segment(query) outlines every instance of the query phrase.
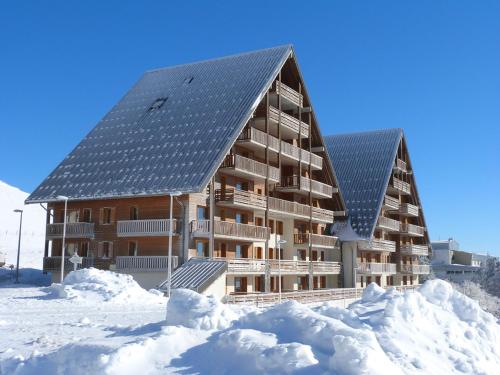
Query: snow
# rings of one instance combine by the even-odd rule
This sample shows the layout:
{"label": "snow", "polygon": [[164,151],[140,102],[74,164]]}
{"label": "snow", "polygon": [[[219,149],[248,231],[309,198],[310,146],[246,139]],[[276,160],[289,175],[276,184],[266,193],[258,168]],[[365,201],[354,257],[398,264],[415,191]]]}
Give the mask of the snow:
{"label": "snow", "polygon": [[0,182],[0,252],[5,255],[7,265],[16,264],[18,243],[20,214],[12,211],[15,209],[23,209],[23,219],[20,262],[20,268],[27,268],[42,269],[45,234],[45,226],[46,214],[44,209],[39,204],[24,205],[25,200],[29,194],[22,191],[1,181]]}
{"label": "snow", "polygon": [[[331,302],[312,305],[304,305],[291,301],[265,308],[224,305],[214,298],[186,290],[174,290],[170,301],[163,296],[140,289],[133,279],[107,271],[90,269],[71,272],[63,285],[54,285],[48,288],[0,286],[0,369],[0,373],[17,374],[172,374],[256,374],[326,374],[497,374],[500,363],[500,325],[492,315],[482,310],[476,302],[461,294],[443,280],[431,280],[416,291],[398,292],[394,289],[384,290],[372,284],[366,289],[361,299],[344,309]],[[167,319],[164,312],[168,302]]]}

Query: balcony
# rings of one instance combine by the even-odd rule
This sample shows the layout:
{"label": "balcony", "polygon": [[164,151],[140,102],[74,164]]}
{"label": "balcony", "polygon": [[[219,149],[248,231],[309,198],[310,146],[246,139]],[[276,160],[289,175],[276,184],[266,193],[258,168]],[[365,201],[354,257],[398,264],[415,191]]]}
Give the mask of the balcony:
{"label": "balcony", "polygon": [[[160,272],[167,271],[168,267],[168,256],[117,256],[115,260],[116,262],[116,270],[124,272]],[[178,257],[173,255],[172,260],[172,270],[178,267]]]}
{"label": "balcony", "polygon": [[220,168],[227,174],[247,178],[265,180],[267,173],[267,168],[269,168],[269,181],[275,182],[279,181],[280,172],[279,169],[251,159],[235,154],[227,155]]}
{"label": "balcony", "polygon": [[341,268],[341,264],[337,262],[318,261],[314,261],[312,262],[313,274],[340,274]]}
{"label": "balcony", "polygon": [[[94,223],[79,222],[77,223],[66,223],[66,238],[94,238]],[[46,239],[55,239],[63,237],[63,223],[55,223],[51,224],[47,224],[46,229]]]}
{"label": "balcony", "polygon": [[[150,237],[155,236],[168,236],[171,228],[169,219],[147,219],[143,220],[137,220],[117,221],[117,237],[135,237],[146,236]],[[173,219],[172,235],[178,235],[180,228],[176,219]]]}
{"label": "balcony", "polygon": [[218,260],[223,260],[227,262],[228,266],[227,270],[228,274],[261,274],[265,273],[266,263],[264,259],[239,258],[234,258],[232,259],[220,257],[222,258],[214,258]]}
{"label": "balcony", "polygon": [[281,82],[276,81],[271,91],[273,93],[276,95],[281,95],[282,101],[282,107],[288,109],[294,109],[298,107],[303,107],[303,95],[299,94],[296,90],[293,89]]}
{"label": "balcony", "polygon": [[414,217],[418,217],[419,215],[419,208],[418,206],[407,203],[402,203],[398,211],[398,212],[401,216]]}
{"label": "balcony", "polygon": [[311,218],[311,210],[312,212],[312,220],[315,222],[332,223],[334,216],[334,212],[329,210],[313,207],[307,205],[272,197],[269,197],[269,211],[279,215],[292,216],[296,218],[307,219]]}
{"label": "balcony", "polygon": [[271,151],[279,152],[279,139],[273,136],[269,135],[265,132],[253,127],[246,127],[242,132],[238,138],[238,143],[247,147],[253,150],[257,150],[262,149],[268,146]]}
{"label": "balcony", "polygon": [[358,244],[358,249],[361,251],[372,251],[391,252],[395,252],[396,250],[396,244],[394,241],[378,239],[374,239],[371,241],[360,241]]}
{"label": "balcony", "polygon": [[397,157],[394,167],[394,171],[402,172],[406,173],[407,171],[407,163],[402,160],[398,158]]}
{"label": "balcony", "polygon": [[400,206],[400,203],[398,198],[396,198],[386,195],[384,199],[384,203],[383,206],[386,210],[391,211],[398,211]]}
{"label": "balcony", "polygon": [[287,162],[296,162],[300,159],[302,164],[308,165],[311,164],[312,169],[321,170],[323,165],[323,160],[320,156],[313,154],[308,151],[289,143],[282,141],[281,144],[281,152],[283,156],[282,163],[286,166]]}
{"label": "balcony", "polygon": [[[92,267],[100,269],[108,270],[111,264],[112,260],[107,258],[82,257],[82,264],[77,264],[77,269],[87,268]],[[43,257],[43,270],[49,272],[60,271],[61,267],[61,256],[53,256],[49,257]],[[74,264],[69,261],[70,256],[66,256],[64,266],[66,272],[72,271],[74,268]]]}
{"label": "balcony", "polygon": [[391,185],[390,183],[388,187],[388,192],[395,194],[398,194],[407,195],[411,194],[411,185],[408,183],[401,180],[397,178],[393,177],[393,181]]}
{"label": "balcony", "polygon": [[430,266],[428,265],[412,264],[401,264],[400,263],[399,268],[400,273],[405,274],[412,274],[416,275],[423,274],[429,274],[430,272]]}
{"label": "balcony", "polygon": [[396,264],[390,263],[384,263],[366,262],[362,262],[357,264],[357,274],[368,275],[394,274],[397,272],[397,268]]}
{"label": "balcony", "polygon": [[308,194],[310,189],[313,197],[318,198],[331,198],[334,192],[338,192],[338,188],[334,188],[330,185],[314,180],[301,176],[299,180],[299,175],[292,175],[290,176],[284,176],[281,180],[280,184],[276,188],[277,190],[285,192],[294,192],[299,193]]}
{"label": "balcony", "polygon": [[425,230],[425,228],[417,225],[404,223],[401,223],[401,233],[410,236],[420,237],[424,236]]}
{"label": "balcony", "polygon": [[[266,227],[247,224],[234,223],[216,220],[214,223],[214,237],[217,238],[233,239],[251,242],[258,241],[264,241],[270,237],[270,229]],[[210,231],[210,220],[192,220],[190,230],[193,237],[209,237]]]}
{"label": "balcony", "polygon": [[215,192],[215,200],[219,205],[228,207],[239,208],[251,208],[259,210],[266,210],[266,197],[253,192],[241,190],[233,189],[216,189]]}
{"label": "balcony", "polygon": [[377,227],[378,229],[386,231],[390,233],[396,233],[400,231],[400,222],[397,220],[392,219],[385,217],[381,216],[378,218]]}
{"label": "balcony", "polygon": [[333,236],[321,235],[317,234],[305,233],[295,233],[294,236],[294,245],[304,245],[308,246],[310,242],[313,248],[334,248],[337,246],[337,242],[338,238]]}
{"label": "balcony", "polygon": [[269,108],[269,120],[277,125],[281,114],[281,121],[282,131],[281,133],[282,139],[296,139],[299,133],[299,127],[302,137],[309,137],[309,125],[306,123],[282,111],[281,112],[277,109],[271,106]]}
{"label": "balcony", "polygon": [[416,256],[427,256],[429,255],[429,251],[428,246],[424,245],[406,244],[402,244],[400,247],[400,251],[401,255]]}
{"label": "balcony", "polygon": [[283,275],[290,274],[309,274],[309,261],[293,260],[282,260],[278,261],[277,259],[273,259],[269,261],[271,274],[276,275],[280,273]]}

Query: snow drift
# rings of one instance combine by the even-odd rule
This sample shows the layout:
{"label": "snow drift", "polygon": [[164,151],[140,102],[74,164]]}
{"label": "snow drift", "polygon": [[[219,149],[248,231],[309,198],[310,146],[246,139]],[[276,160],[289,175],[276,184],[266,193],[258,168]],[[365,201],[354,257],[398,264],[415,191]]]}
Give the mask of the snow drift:
{"label": "snow drift", "polygon": [[47,290],[60,298],[75,299],[89,303],[103,302],[120,303],[142,303],[146,304],[157,303],[165,303],[166,300],[161,293],[148,292],[144,289],[135,281],[131,275],[112,272],[92,268],[88,268],[70,272],[65,278],[63,284],[52,284]]}
{"label": "snow drift", "polygon": [[[276,374],[300,373],[319,374],[497,374],[500,367],[500,326],[492,315],[481,310],[477,303],[456,291],[446,282],[433,279],[417,290],[400,293],[393,289],[385,290],[373,284],[366,289],[362,299],[345,309],[328,302],[313,306],[302,305],[296,302],[288,302],[267,308],[241,307],[224,305],[212,298],[183,290],[175,291],[168,303],[167,321],[128,330],[123,334],[128,341],[113,348],[102,346],[102,340],[94,343],[88,340],[86,345],[69,344],[54,351],[26,359],[12,358],[2,363],[2,370],[7,373],[22,374],[42,373],[46,369],[75,374],[135,374],[193,373],[210,374],[253,374],[257,373]],[[131,332],[137,332],[137,336],[131,341]],[[70,353],[81,353],[77,357]]]}

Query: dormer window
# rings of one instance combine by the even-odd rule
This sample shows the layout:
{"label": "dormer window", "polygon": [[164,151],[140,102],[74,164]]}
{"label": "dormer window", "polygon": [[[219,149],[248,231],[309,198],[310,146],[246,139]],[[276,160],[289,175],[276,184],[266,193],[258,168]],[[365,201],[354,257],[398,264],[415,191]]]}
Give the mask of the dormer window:
{"label": "dormer window", "polygon": [[159,98],[155,100],[148,110],[148,111],[152,111],[160,109],[167,100],[166,96],[165,98]]}

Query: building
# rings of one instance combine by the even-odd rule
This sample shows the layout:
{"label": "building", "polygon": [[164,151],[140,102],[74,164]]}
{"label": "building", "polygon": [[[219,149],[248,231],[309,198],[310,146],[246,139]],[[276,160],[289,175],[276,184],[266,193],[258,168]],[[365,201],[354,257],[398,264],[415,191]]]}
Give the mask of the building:
{"label": "building", "polygon": [[[68,198],[66,256],[76,253],[84,257],[82,267],[92,266],[132,274],[144,287],[153,287],[166,279],[169,232],[173,232],[174,287],[188,287],[198,291],[219,294],[276,291],[281,286],[283,290],[322,289],[342,286],[340,246],[329,228],[339,217],[345,219],[345,207],[293,49],[288,45],[223,58],[155,70],[147,72],[27,199],[27,203],[48,203],[44,268],[58,281],[61,262],[64,206],[61,196]],[[173,203],[170,208],[170,196],[178,194]],[[174,220],[168,219],[171,208]],[[66,262],[66,271],[73,267]]]}
{"label": "building", "polygon": [[485,265],[489,255],[480,254],[461,250],[458,242],[451,237],[447,240],[431,242],[432,250],[432,259],[431,264],[432,270],[436,277],[455,282],[461,282],[467,280],[473,280],[482,267]]}
{"label": "building", "polygon": [[341,192],[344,198],[349,217],[348,221],[334,223],[333,232],[342,242],[342,258],[344,269],[344,286],[363,287],[371,282],[375,282],[382,286],[393,285],[413,285],[419,283],[419,275],[428,274],[429,239],[420,200],[405,138],[402,129],[383,130],[330,136],[325,137],[328,152],[337,175]]}

